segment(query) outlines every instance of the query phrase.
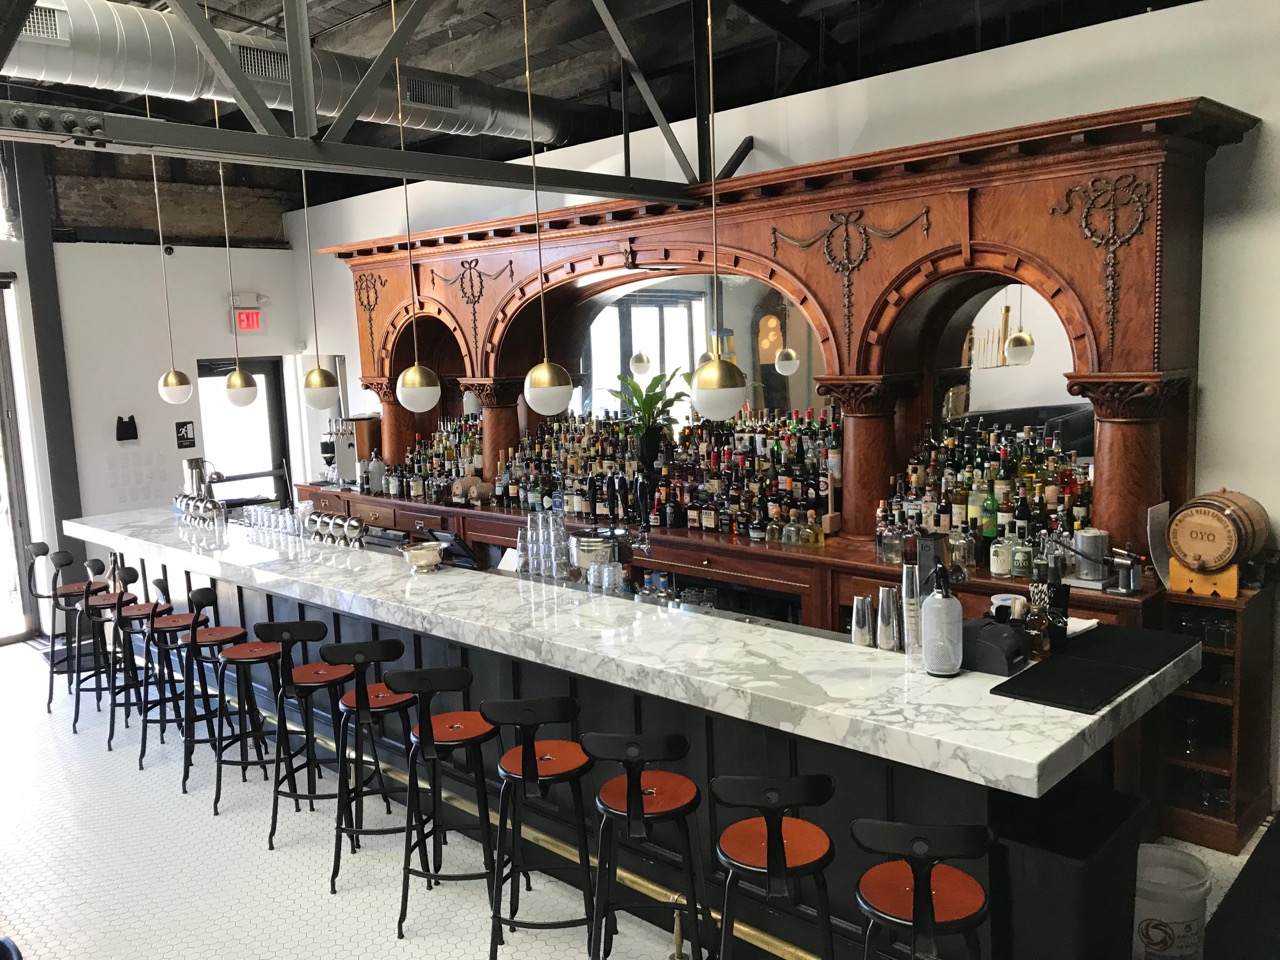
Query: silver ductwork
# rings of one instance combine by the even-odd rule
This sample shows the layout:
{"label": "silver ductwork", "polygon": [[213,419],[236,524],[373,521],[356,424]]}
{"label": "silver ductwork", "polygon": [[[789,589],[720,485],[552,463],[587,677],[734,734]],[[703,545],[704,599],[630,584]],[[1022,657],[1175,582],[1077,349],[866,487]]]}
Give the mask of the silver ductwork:
{"label": "silver ductwork", "polygon": [[[116,92],[192,101],[200,99],[233,100],[176,16],[153,9],[103,0],[37,0],[0,74],[36,82],[75,85]],[[529,127],[525,94],[438,72],[403,68],[404,120],[408,127],[469,136],[482,135],[527,139]],[[220,34],[271,108],[289,110],[292,106],[288,55],[284,42],[220,30]],[[312,54],[318,115],[336,116],[357,85],[370,61],[314,49]],[[612,132],[584,112],[544,98],[534,98],[534,138],[550,145],[598,137]],[[387,124],[397,123],[397,93],[391,71],[359,117],[368,122]]]}

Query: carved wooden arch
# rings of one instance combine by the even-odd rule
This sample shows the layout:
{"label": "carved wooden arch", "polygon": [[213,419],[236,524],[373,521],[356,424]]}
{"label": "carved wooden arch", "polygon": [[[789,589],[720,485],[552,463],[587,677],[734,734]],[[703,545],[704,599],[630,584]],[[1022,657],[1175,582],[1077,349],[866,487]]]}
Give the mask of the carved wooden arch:
{"label": "carved wooden arch", "polygon": [[[377,376],[393,379],[399,374],[391,368],[395,345],[402,333],[408,328],[413,315],[408,299],[396,306],[388,318],[374,360]],[[463,359],[465,376],[474,377],[475,363],[465,332],[450,310],[437,300],[418,294],[417,317],[437,320],[449,330],[458,346]]]}
{"label": "carved wooden arch", "polygon": [[1005,244],[987,241],[973,242],[967,249],[959,244],[938,249],[908,265],[875,299],[857,348],[853,364],[855,375],[881,375],[886,373],[887,346],[896,324],[916,297],[939,282],[964,275],[995,274],[1025,285],[1041,295],[1051,305],[1066,331],[1072,352],[1074,372],[1092,372],[1098,370],[1098,350],[1096,338],[1081,299],[1056,271],[1040,258]]}
{"label": "carved wooden arch", "polygon": [[[797,306],[816,334],[828,375],[842,373],[840,351],[833,327],[818,303],[811,288],[794,273],[772,260],[753,252],[720,244],[720,274],[751,277],[783,294]],[[539,294],[538,276],[535,272],[522,277],[496,307],[488,325],[488,332],[482,344],[484,376],[496,376],[501,343],[515,319],[524,309],[535,303]],[[646,265],[661,263],[675,268],[665,276],[704,275],[712,273],[712,249],[710,244],[687,242],[666,246],[655,244],[630,246],[637,262]],[[622,256],[616,243],[583,252],[544,267],[545,289],[549,291],[591,275],[625,268]],[[641,271],[610,278],[592,287],[596,292],[639,281],[648,275]]]}

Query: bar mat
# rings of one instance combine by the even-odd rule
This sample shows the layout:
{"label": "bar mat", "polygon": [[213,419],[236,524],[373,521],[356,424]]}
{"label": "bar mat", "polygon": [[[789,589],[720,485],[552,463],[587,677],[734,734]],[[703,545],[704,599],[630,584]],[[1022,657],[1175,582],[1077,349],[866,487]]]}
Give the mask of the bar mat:
{"label": "bar mat", "polygon": [[998,695],[1082,713],[1094,713],[1128,689],[1145,679],[1147,672],[1136,667],[1079,658],[1072,655],[1058,653],[1041,662],[1031,665],[1013,677],[992,688],[991,692]]}
{"label": "bar mat", "polygon": [[1201,641],[1197,637],[1167,632],[1102,624],[1096,628],[1057,645],[1052,652],[1075,658],[1136,668],[1149,675],[1158,672]]}

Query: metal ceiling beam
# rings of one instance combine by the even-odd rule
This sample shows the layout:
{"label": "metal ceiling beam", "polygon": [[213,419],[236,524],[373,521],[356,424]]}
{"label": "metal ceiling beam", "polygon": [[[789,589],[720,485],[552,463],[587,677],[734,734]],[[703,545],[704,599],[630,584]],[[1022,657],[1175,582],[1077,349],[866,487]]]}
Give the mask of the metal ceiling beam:
{"label": "metal ceiling beam", "polygon": [[228,46],[204,16],[196,0],[168,0],[170,9],[198,46],[219,79],[229,89],[238,105],[259,133],[286,138],[287,133],[268,108],[263,98],[246,75]]}
{"label": "metal ceiling beam", "polygon": [[754,137],[749,135],[744,137],[725,164],[717,174],[717,180],[723,180],[734,176],[742,164],[754,148]]}
{"label": "metal ceiling beam", "polygon": [[356,88],[322,138],[328,142],[337,142],[344,139],[361,112],[411,38],[428,9],[430,0],[414,0],[413,4],[400,21],[392,35],[363,75]]}
{"label": "metal ceiling beam", "polygon": [[306,0],[284,0],[284,11],[291,91],[294,133],[294,137],[313,138],[318,132],[314,67],[311,53],[310,24]]}
{"label": "metal ceiling beam", "polygon": [[698,174],[694,169],[675,135],[632,52],[605,0],[591,0],[650,113],[658,125],[669,148],[687,180],[691,183],[700,181]]}
{"label": "metal ceiling beam", "polygon": [[842,65],[849,52],[823,28],[820,23],[795,14],[791,8],[774,0],[731,0],[731,2],[783,38],[794,44],[812,56],[820,56],[835,64],[842,75],[844,71]]}
{"label": "metal ceiling beam", "polygon": [[0,65],[6,62],[35,4],[35,0],[12,0],[0,14]]}
{"label": "metal ceiling beam", "polygon": [[[436,155],[344,143],[326,143],[313,140],[222,129],[29,103],[0,101],[0,139],[126,153],[149,153],[193,159],[364,176],[405,178],[526,189],[532,189],[531,168],[526,165],[463,157]],[[538,166],[539,187],[584,196],[678,203],[691,203],[685,184],[670,181],[611,175]]]}

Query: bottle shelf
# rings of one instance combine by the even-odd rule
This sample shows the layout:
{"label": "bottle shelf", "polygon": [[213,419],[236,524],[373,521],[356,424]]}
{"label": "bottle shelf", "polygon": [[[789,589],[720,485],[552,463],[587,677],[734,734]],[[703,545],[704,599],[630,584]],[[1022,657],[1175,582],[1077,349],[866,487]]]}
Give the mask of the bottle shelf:
{"label": "bottle shelf", "polygon": [[1228,747],[1207,747],[1199,748],[1192,753],[1171,753],[1166,756],[1166,762],[1174,766],[1201,772],[1213,774],[1229,778],[1233,775],[1231,751]]}
{"label": "bottle shelf", "polygon": [[1202,681],[1190,680],[1174,693],[1176,697],[1227,706],[1233,706],[1234,698],[1230,688]]}

